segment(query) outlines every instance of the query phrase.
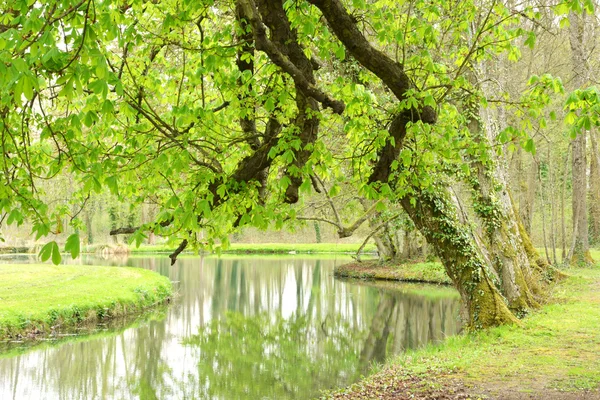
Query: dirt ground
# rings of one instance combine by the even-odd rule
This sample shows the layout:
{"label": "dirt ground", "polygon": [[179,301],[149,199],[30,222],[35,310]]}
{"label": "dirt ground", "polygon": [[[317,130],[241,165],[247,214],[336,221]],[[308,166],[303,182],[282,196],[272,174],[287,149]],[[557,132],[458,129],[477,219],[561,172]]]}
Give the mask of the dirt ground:
{"label": "dirt ground", "polygon": [[333,394],[332,399],[348,400],[354,399],[407,400],[473,400],[477,399],[488,400],[532,400],[536,399],[549,400],[600,400],[600,391],[564,392],[544,387],[543,382],[538,385],[527,385],[528,389],[526,392],[522,391],[520,382],[489,382],[473,384],[464,380],[458,375],[435,375],[435,373],[422,377],[408,375],[397,369],[395,373],[377,374],[371,379],[358,387],[354,387],[352,393],[339,393]]}

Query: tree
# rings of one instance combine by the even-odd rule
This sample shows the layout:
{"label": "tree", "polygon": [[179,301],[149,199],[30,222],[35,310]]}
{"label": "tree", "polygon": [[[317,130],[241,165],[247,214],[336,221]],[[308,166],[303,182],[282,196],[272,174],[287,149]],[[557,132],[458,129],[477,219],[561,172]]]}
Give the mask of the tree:
{"label": "tree", "polygon": [[[591,259],[589,252],[589,233],[587,199],[587,134],[586,130],[581,130],[572,141],[572,168],[573,190],[572,204],[573,216],[573,236],[572,245],[568,257],[570,263],[588,263]],[[570,13],[570,33],[571,59],[574,75],[575,86],[579,87],[587,83],[590,71],[586,66],[586,54],[584,41],[585,31],[585,14]]]}
{"label": "tree", "polygon": [[[113,234],[129,234],[139,244],[149,232],[166,236],[180,244],[171,256],[172,263],[186,247],[227,246],[227,234],[243,226],[279,226],[296,216],[295,203],[312,190],[321,191],[318,181],[341,174],[340,153],[350,162],[348,181],[365,201],[401,207],[440,257],[462,297],[467,325],[476,328],[516,321],[514,313],[536,305],[534,301],[512,302],[496,266],[486,255],[500,254],[504,240],[482,242],[474,237],[468,224],[460,219],[449,188],[456,176],[472,177],[464,156],[486,165],[492,144],[473,139],[463,105],[473,97],[483,108],[487,98],[469,77],[472,66],[504,53],[518,59],[518,41],[533,36],[518,25],[521,18],[536,19],[538,12],[532,7],[516,10],[497,2],[352,1],[351,6],[340,0],[274,1],[258,0],[178,2],[128,2],[86,0],[57,2],[12,2],[0,21],[0,74],[6,84],[1,90],[0,116],[4,156],[1,179],[5,182],[0,209],[11,223],[30,218],[37,237],[60,231],[55,219],[65,212],[41,202],[38,182],[68,170],[77,176],[79,185],[73,201],[106,189],[122,201],[137,204],[150,200],[160,208],[153,222],[114,229]],[[519,238],[514,214],[505,195],[497,218],[511,238]],[[548,266],[521,265],[522,275],[537,280]],[[524,294],[538,282],[515,279],[511,287]],[[531,152],[531,140],[524,131],[512,130]],[[521,255],[526,237],[516,247]],[[201,230],[208,234],[206,239],[197,238]]]}

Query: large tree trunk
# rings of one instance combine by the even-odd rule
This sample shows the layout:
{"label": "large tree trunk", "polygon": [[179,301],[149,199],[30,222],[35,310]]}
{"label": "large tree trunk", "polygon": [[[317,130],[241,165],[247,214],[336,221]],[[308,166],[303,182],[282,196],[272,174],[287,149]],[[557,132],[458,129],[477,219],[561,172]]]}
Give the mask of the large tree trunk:
{"label": "large tree trunk", "polygon": [[507,300],[510,309],[518,313],[524,313],[530,308],[535,308],[540,305],[536,297],[541,297],[541,290],[539,286],[540,277],[532,267],[530,259],[525,248],[521,234],[527,235],[526,231],[520,232],[517,222],[518,217],[513,208],[504,182],[499,184],[503,189],[494,191],[494,184],[498,185],[499,181],[494,182],[491,177],[489,171],[483,171],[479,175],[480,190],[475,194],[477,202],[484,206],[476,208],[478,216],[483,223],[485,231],[483,235],[485,246],[493,267],[500,278],[499,286]]}
{"label": "large tree trunk", "polygon": [[[539,303],[535,298],[535,294],[541,295],[539,285],[540,277],[535,274],[524,246],[517,222],[518,216],[508,192],[506,174],[507,169],[503,158],[495,156],[490,145],[496,142],[496,129],[501,122],[499,117],[493,110],[480,108],[477,101],[472,100],[468,105],[466,111],[470,117],[468,128],[474,140],[480,144],[480,148],[486,149],[488,156],[484,158],[471,156],[469,160],[475,175],[468,180],[471,185],[474,211],[480,220],[483,229],[482,236],[489,261],[500,279],[497,284],[507,301],[509,308],[518,314],[524,314],[528,309],[539,307]],[[484,79],[477,79],[475,66],[470,72],[469,77],[475,85]],[[486,71],[481,71],[482,76]],[[484,93],[487,88],[483,87]]]}
{"label": "large tree trunk", "polygon": [[[470,328],[483,328],[517,321],[490,277],[491,266],[486,264],[481,250],[471,234],[469,228],[460,222],[453,204],[445,187],[438,186],[425,192],[421,187],[412,187],[411,195],[400,199],[402,206],[429,243],[435,248],[443,263],[448,274],[462,297],[465,320]],[[308,0],[320,9],[333,32],[346,48],[359,63],[379,77],[395,96],[402,101],[411,87],[411,82],[402,66],[380,51],[373,47],[358,28],[354,19],[349,14],[340,0]],[[436,111],[428,107],[406,110],[396,115],[389,128],[390,135],[393,140],[388,142],[379,152],[378,159],[369,179],[369,183],[388,182],[391,172],[391,166],[402,148],[406,132],[407,123],[419,121],[429,124],[435,123],[437,118]]]}
{"label": "large tree trunk", "polygon": [[501,294],[493,283],[490,271],[484,260],[481,250],[471,236],[469,228],[460,222],[455,208],[444,188],[438,187],[435,193],[416,190],[412,200],[408,197],[400,199],[402,206],[429,243],[433,245],[444,266],[446,271],[461,295],[463,303],[463,316],[469,328],[474,329],[517,322],[516,318],[508,308]]}

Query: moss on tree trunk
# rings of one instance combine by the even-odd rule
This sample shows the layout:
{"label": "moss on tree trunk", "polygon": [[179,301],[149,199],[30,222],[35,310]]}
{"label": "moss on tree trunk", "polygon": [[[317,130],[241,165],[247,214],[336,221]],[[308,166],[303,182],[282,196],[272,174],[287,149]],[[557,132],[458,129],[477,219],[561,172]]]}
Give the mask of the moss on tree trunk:
{"label": "moss on tree trunk", "polygon": [[412,200],[408,197],[404,197],[400,202],[415,224],[426,238],[435,248],[449,276],[460,294],[463,301],[463,315],[469,329],[478,329],[505,324],[514,323],[518,321],[514,314],[510,311],[503,297],[493,283],[489,273],[489,267],[485,264],[481,251],[471,236],[468,228],[459,221],[454,207],[450,201],[444,189],[438,187],[435,193],[416,190]]}

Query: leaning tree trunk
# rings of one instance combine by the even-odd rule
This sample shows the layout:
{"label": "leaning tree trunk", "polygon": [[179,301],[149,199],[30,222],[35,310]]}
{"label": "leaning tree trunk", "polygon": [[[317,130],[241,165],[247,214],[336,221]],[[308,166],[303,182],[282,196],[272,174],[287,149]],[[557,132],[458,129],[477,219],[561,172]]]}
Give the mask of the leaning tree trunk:
{"label": "leaning tree trunk", "polygon": [[455,208],[444,188],[438,187],[435,193],[416,190],[412,201],[408,196],[401,199],[402,206],[429,243],[433,245],[444,266],[447,273],[460,294],[463,302],[463,316],[469,328],[474,329],[517,322],[516,318],[508,308],[504,299],[494,284],[492,278],[490,268],[485,262],[481,251],[471,236],[469,228],[460,222]]}
{"label": "leaning tree trunk", "polygon": [[[409,216],[441,258],[446,270],[462,297],[466,324],[472,328],[481,328],[515,322],[516,318],[508,308],[504,299],[490,278],[490,266],[486,265],[481,250],[471,235],[468,228],[459,220],[446,188],[440,187],[425,192],[419,187],[412,187],[411,195],[400,199],[401,204]],[[404,101],[408,91],[412,89],[412,83],[402,66],[372,45],[363,34],[341,0],[307,0],[321,11],[332,31],[345,47],[361,65],[375,74],[386,85],[399,101]],[[391,138],[378,153],[378,159],[369,179],[369,183],[388,182],[392,171],[392,163],[396,160],[403,145],[407,123],[420,121],[426,124],[435,124],[438,114],[430,107],[425,106],[403,111],[395,116],[389,128]]]}

